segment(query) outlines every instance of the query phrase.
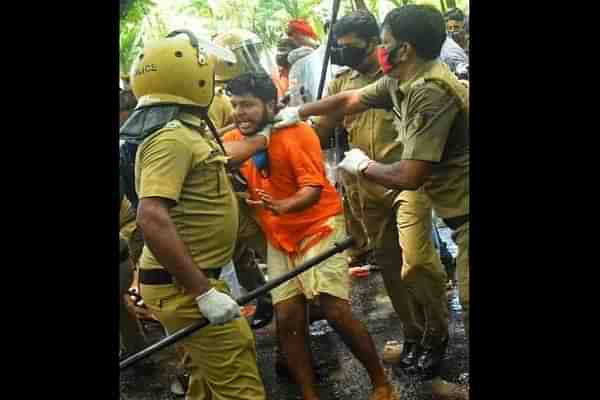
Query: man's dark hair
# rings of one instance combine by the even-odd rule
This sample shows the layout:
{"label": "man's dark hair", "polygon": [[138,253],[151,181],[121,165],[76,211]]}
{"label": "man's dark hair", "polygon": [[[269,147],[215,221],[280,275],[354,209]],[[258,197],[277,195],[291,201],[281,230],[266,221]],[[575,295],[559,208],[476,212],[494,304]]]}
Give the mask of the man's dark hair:
{"label": "man's dark hair", "polygon": [[250,95],[259,98],[265,103],[272,101],[277,102],[277,90],[270,76],[266,74],[258,73],[245,73],[231,80],[227,85],[227,90],[230,95],[245,96]]}
{"label": "man's dark hair", "polygon": [[453,8],[449,10],[448,10],[444,16],[445,20],[452,20],[464,22],[465,16],[463,12],[458,8]]}
{"label": "man's dark hair", "polygon": [[442,14],[435,7],[427,5],[409,5],[392,10],[388,13],[383,21],[382,28],[387,27],[389,28],[393,37],[398,41],[404,41],[408,42],[415,47],[417,56],[425,60],[432,60],[438,57],[440,54],[442,46],[446,38],[446,26]]}
{"label": "man's dark hair", "polygon": [[335,24],[333,28],[333,33],[337,39],[338,38],[346,35],[352,33],[368,42],[375,37],[379,42],[379,27],[374,15],[367,11],[360,9],[344,16],[338,21]]}

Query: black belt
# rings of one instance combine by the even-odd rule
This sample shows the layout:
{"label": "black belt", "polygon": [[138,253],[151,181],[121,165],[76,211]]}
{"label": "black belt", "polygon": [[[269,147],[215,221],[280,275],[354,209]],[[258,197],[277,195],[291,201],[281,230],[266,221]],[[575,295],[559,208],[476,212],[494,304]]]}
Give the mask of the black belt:
{"label": "black belt", "polygon": [[[167,271],[163,269],[139,269],[139,280],[141,284],[150,285],[159,285],[170,284],[174,283],[174,279],[172,275]],[[204,273],[208,278],[217,279],[219,278],[221,271],[221,267],[216,269],[203,270]]]}
{"label": "black belt", "polygon": [[469,219],[469,214],[448,218],[443,218],[444,223],[450,228],[453,230],[456,230],[466,223]]}

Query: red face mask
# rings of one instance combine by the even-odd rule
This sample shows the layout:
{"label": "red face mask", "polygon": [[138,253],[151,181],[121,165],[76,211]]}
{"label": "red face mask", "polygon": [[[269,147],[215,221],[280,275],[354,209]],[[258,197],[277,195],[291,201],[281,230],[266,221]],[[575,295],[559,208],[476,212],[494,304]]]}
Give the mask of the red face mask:
{"label": "red face mask", "polygon": [[390,63],[390,53],[386,48],[382,47],[378,47],[377,50],[377,55],[378,61],[381,67],[384,74],[388,74],[394,67],[395,66]]}

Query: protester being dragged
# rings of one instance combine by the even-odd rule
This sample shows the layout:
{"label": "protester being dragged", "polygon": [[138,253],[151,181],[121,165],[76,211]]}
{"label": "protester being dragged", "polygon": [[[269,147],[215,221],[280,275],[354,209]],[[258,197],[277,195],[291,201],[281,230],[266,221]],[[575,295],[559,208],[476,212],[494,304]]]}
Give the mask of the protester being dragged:
{"label": "protester being dragged", "polygon": [[[248,160],[241,164],[240,171],[247,181],[250,194],[249,204],[255,207],[260,224],[268,239],[267,265],[270,277],[275,278],[288,272],[306,260],[321,253],[346,236],[340,197],[326,178],[318,137],[307,124],[299,123],[269,136],[266,157]],[[272,290],[276,313],[278,335],[293,378],[300,386],[305,400],[319,399],[307,344],[306,326],[307,322],[307,302],[318,302],[329,323],[367,370],[373,385],[372,400],[397,399],[385,374],[371,338],[363,324],[353,317],[349,301],[349,286],[348,265],[344,254],[338,254]],[[243,143],[266,131],[275,114],[277,101],[277,91],[268,75],[244,74],[228,83],[227,89],[231,93],[235,119],[238,129],[225,135],[226,144]]]}

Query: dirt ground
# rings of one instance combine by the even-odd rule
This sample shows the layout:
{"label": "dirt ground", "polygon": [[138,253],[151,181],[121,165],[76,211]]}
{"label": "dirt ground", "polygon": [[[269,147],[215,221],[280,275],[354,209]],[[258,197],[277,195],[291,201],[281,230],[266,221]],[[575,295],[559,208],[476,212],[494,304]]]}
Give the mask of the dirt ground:
{"label": "dirt ground", "polygon": [[[337,336],[323,320],[311,325],[311,344],[318,373],[324,377],[318,385],[322,400],[357,400],[368,399],[371,389],[370,381],[366,372]],[[354,315],[364,322],[372,336],[380,355],[386,342],[392,340],[403,342],[401,325],[393,310],[385,291],[380,273],[374,272],[367,277],[354,279],[351,299]],[[171,394],[170,387],[174,377],[177,360],[173,347],[162,350],[151,358],[155,367],[151,368],[131,368],[121,373],[120,380],[121,400],[153,400],[184,399]],[[450,340],[447,353],[440,371],[441,378],[451,382],[468,382],[468,376],[463,375],[469,368],[468,348],[457,298],[457,292],[455,287],[449,300],[449,306],[451,311],[450,332]],[[259,366],[267,392],[269,400],[288,400],[301,399],[297,385],[286,379],[277,377],[274,369],[276,341],[270,327],[255,331],[257,344]],[[403,400],[431,400],[428,377],[403,375],[399,377],[394,374],[390,365],[384,365],[390,379],[400,393]],[[456,255],[456,248],[450,239],[448,229],[442,228],[440,232],[444,241],[448,243],[450,252]],[[153,340],[159,340],[162,335],[160,327],[156,326],[150,332]]]}

